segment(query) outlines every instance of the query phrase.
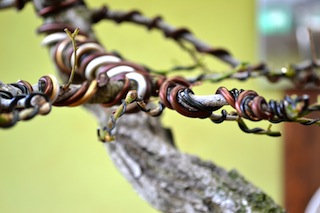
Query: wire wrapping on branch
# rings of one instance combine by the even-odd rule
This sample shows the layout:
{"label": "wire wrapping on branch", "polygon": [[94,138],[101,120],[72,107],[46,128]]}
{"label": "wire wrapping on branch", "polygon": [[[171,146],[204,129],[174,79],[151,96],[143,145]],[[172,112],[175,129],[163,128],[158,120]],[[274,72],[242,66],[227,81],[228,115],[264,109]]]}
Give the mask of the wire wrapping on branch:
{"label": "wire wrapping on branch", "polygon": [[190,83],[181,77],[175,77],[165,81],[161,86],[159,92],[160,101],[161,101],[163,105],[171,109],[175,110],[181,114],[188,117],[197,118],[206,118],[210,116],[212,110],[206,110],[204,106],[200,103],[193,101],[188,95],[193,92],[189,89]]}
{"label": "wire wrapping on branch", "polygon": [[49,97],[44,94],[38,92],[34,92],[28,83],[23,81],[22,81],[8,85],[17,89],[15,95],[10,92],[4,90],[0,90],[0,128],[8,128],[13,126],[20,120],[28,120],[39,114],[44,115],[48,114],[50,112],[51,108]]}
{"label": "wire wrapping on branch", "polygon": [[[188,42],[193,46],[197,53],[211,55],[226,63],[232,67],[236,67],[241,66],[241,62],[232,56],[232,54],[227,50],[223,48],[216,48],[209,45],[196,38],[188,28],[176,28],[168,24],[159,16],[151,18],[145,16],[137,10],[123,11],[110,10],[107,6],[92,11],[91,19],[92,19],[93,24],[105,19],[114,21],[117,23],[129,22],[147,27],[148,30],[155,29],[161,30],[166,37],[173,39],[181,45],[181,41]],[[320,76],[318,72],[320,65],[320,60],[315,58],[311,60],[304,61],[298,64],[292,64],[287,68],[281,68],[280,70],[274,71],[264,63],[259,63],[255,65],[248,64],[242,69],[235,73],[231,73],[227,78],[235,78],[239,80],[245,80],[251,77],[264,76],[271,82],[276,82],[282,79],[288,79],[295,84],[296,87],[301,88],[308,86],[314,86],[319,87],[320,83]],[[206,78],[207,74],[204,74],[199,76],[198,80],[202,80]],[[219,80],[227,79],[225,78],[220,78]]]}
{"label": "wire wrapping on branch", "polygon": [[[61,32],[64,30],[65,25],[61,24],[47,24],[39,28],[39,33],[49,33],[42,43],[45,45],[50,46],[54,46],[54,48],[52,56],[59,70],[69,76],[73,66],[79,67],[76,70],[76,75],[75,79],[87,85],[87,82],[92,82],[96,81],[99,88],[113,82],[120,81],[123,83],[123,87],[117,96],[112,101],[103,103],[103,105],[108,107],[121,103],[121,101],[129,90],[132,89],[130,81],[136,82],[138,96],[144,100],[147,101],[151,94],[152,87],[151,83],[151,79],[149,74],[144,67],[136,64],[124,61],[118,56],[106,52],[102,46],[98,42],[88,38],[87,36],[83,35],[76,37],[77,49],[76,59],[73,58],[75,53],[73,50],[70,39]],[[59,105],[64,105],[63,101],[59,101]],[[80,91],[78,96],[81,96]],[[71,102],[69,98],[68,103]]]}
{"label": "wire wrapping on branch", "polygon": [[[209,118],[216,123],[220,123],[228,119],[228,116],[236,117],[240,127],[244,131],[249,133],[264,134],[275,136],[276,135],[260,128],[249,129],[240,118],[244,118],[252,121],[267,120],[273,123],[285,121],[295,121],[307,125],[318,123],[319,119],[305,119],[299,120],[302,116],[308,113],[319,109],[318,105],[309,106],[309,97],[305,95],[301,97],[292,97],[286,96],[284,100],[278,101],[271,100],[268,102],[261,96],[251,90],[239,90],[235,89],[229,90],[224,87],[219,87],[214,96],[220,95],[224,99],[226,103],[234,108],[236,112],[232,113],[222,110],[222,116],[213,118],[212,115],[215,111],[221,108],[224,104],[213,106],[213,103],[204,103],[198,100],[190,88],[191,83],[182,77],[164,78],[157,78],[156,82],[150,74],[150,85],[155,82],[152,86],[154,93],[158,92],[159,100],[159,106],[153,109],[147,108],[144,100],[140,98],[135,98],[127,104],[137,102],[139,108],[152,116],[160,115],[165,106],[172,109],[185,116],[195,118]],[[27,120],[38,114],[47,114],[51,108],[51,103],[56,106],[77,106],[88,101],[98,91],[97,80],[85,81],[79,85],[73,85],[66,91],[63,90],[63,86],[59,84],[56,78],[52,75],[48,75],[40,78],[37,85],[32,87],[28,82],[24,81],[7,85],[14,88],[17,93],[13,94],[5,90],[0,90],[1,117],[2,121],[0,122],[2,127],[9,127],[15,124],[19,120]],[[129,78],[126,78],[122,88],[116,97],[111,102],[105,103],[101,102],[102,105],[109,107],[123,103],[122,99],[119,104],[114,101],[120,99],[118,96],[127,95],[128,86],[126,84]],[[127,110],[126,104],[121,111],[120,115],[124,114]],[[30,110],[23,114],[21,112],[26,109]],[[110,80],[108,76],[107,82]],[[140,92],[136,92],[137,96]]]}
{"label": "wire wrapping on branch", "polygon": [[231,56],[230,52],[225,49],[221,48],[217,48],[211,47],[200,41],[194,37],[189,29],[185,28],[175,28],[169,25],[162,20],[162,17],[158,16],[151,18],[146,17],[142,15],[139,11],[135,10],[129,11],[113,11],[109,10],[107,6],[101,8],[93,11],[91,17],[93,23],[96,23],[103,19],[107,19],[115,21],[117,23],[128,22],[132,22],[141,25],[146,26],[149,30],[154,29],[158,29],[162,31],[167,38],[171,38],[177,41],[182,40],[182,39],[192,43],[198,52],[209,54],[219,58],[226,63],[234,67],[236,67],[240,62],[232,56]]}
{"label": "wire wrapping on branch", "polygon": [[[315,70],[320,67],[318,61],[293,65],[277,74],[271,73],[267,65],[259,64],[254,66],[240,62],[233,58],[227,50],[216,48],[212,48],[194,37],[187,28],[174,28],[162,21],[160,17],[150,19],[143,16],[137,11],[121,12],[111,12],[105,7],[99,10],[92,11],[92,21],[96,23],[102,19],[111,19],[119,23],[127,21],[143,25],[149,29],[156,28],[162,30],[166,36],[177,41],[184,40],[193,44],[197,52],[213,55],[233,67],[233,71],[216,78],[207,74],[203,74],[196,78],[189,79],[182,77],[174,77],[168,78],[165,74],[153,73],[143,66],[126,61],[117,54],[110,53],[96,40],[81,32],[73,40],[64,32],[65,28],[76,30],[70,25],[63,23],[45,23],[37,31],[46,35],[42,43],[50,48],[51,56],[58,70],[63,77],[69,77],[71,85],[67,84],[60,84],[56,77],[52,75],[48,75],[41,77],[36,85],[23,81],[8,85],[1,85],[0,92],[0,127],[11,127],[19,120],[27,120],[38,114],[47,114],[53,106],[78,106],[84,104],[100,104],[105,107],[117,106],[117,116],[112,116],[109,123],[98,131],[99,138],[103,141],[113,138],[111,131],[114,129],[117,118],[127,112],[135,112],[139,109],[147,113],[151,116],[157,116],[161,114],[165,107],[176,111],[184,116],[195,118],[209,118],[215,123],[220,123],[226,120],[236,120],[242,130],[248,133],[265,134],[272,136],[279,135],[269,129],[265,130],[260,128],[249,129],[244,122],[243,118],[254,121],[267,120],[273,123],[285,121],[292,121],[307,125],[319,123],[319,119],[310,119],[302,117],[312,111],[320,110],[318,103],[309,107],[309,97],[286,97],[280,101],[271,100],[267,102],[263,97],[258,95],[255,91],[220,88],[206,100],[195,95],[191,88],[197,81],[211,80],[216,81],[228,78],[234,78],[244,80],[251,77],[265,75],[270,81],[276,81],[283,77],[288,78],[298,84],[312,83],[319,85],[319,76]],[[83,1],[69,0],[46,7],[37,12],[42,16],[51,15],[72,6],[83,4]],[[228,112],[222,108],[221,116],[214,113],[225,105],[229,105],[234,108],[236,112]],[[159,99],[156,107],[148,102],[151,96]],[[128,98],[128,94],[133,95]]]}

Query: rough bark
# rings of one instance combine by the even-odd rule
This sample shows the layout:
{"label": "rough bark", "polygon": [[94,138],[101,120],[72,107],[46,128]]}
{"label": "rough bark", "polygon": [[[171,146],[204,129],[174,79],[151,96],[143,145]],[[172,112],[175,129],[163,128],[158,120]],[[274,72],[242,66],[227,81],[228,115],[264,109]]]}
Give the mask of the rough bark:
{"label": "rough bark", "polygon": [[[235,171],[228,172],[221,168],[210,162],[203,161],[197,157],[181,153],[174,146],[168,130],[162,127],[158,119],[152,118],[143,113],[121,116],[117,125],[115,142],[106,144],[109,154],[120,171],[142,197],[157,209],[164,212],[281,212],[285,211],[280,207],[269,197],[259,189],[248,182],[239,174]],[[63,21],[81,29],[94,37],[88,16],[89,10],[84,6],[78,6],[54,16],[46,17],[45,22]],[[94,104],[87,104],[85,107],[94,114],[102,125],[107,121],[110,114],[110,110]],[[38,11],[43,4],[49,4],[53,1],[33,0]]]}
{"label": "rough bark", "polygon": [[210,162],[203,161],[197,157],[181,153],[171,145],[167,143],[171,139],[166,134],[166,130],[162,128],[158,120],[148,118],[145,114],[137,115],[127,116],[119,123],[118,138],[116,142],[111,144],[106,144],[112,158],[119,169],[133,185],[140,195],[158,209],[165,212],[234,212],[273,211],[281,209],[268,197],[258,189],[249,183],[240,175],[235,171],[228,172],[221,168]]}
{"label": "rough bark", "polygon": [[[182,153],[174,147],[169,129],[163,128],[159,119],[153,118],[148,116],[144,113],[137,113],[139,114],[126,115],[120,118],[117,124],[116,135],[116,141],[105,145],[112,159],[119,170],[135,189],[138,194],[157,209],[163,212],[185,212],[189,213],[198,212],[284,212],[284,210],[279,206],[268,196],[263,192],[247,181],[235,170],[227,171],[211,162],[204,161],[197,157]],[[102,123],[106,121],[108,110],[100,108],[99,106],[88,105],[87,107]]]}

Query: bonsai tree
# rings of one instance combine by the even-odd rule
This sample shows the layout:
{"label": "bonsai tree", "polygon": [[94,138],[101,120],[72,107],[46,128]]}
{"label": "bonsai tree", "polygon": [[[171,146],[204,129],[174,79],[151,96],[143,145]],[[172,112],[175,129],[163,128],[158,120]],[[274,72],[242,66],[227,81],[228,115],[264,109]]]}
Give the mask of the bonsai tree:
{"label": "bonsai tree", "polygon": [[[44,35],[42,44],[48,48],[51,61],[57,70],[56,74],[44,74],[34,82],[27,80],[21,80],[15,83],[0,83],[1,104],[0,127],[11,128],[21,121],[33,119],[27,124],[31,126],[40,115],[47,115],[53,108],[82,106],[90,113],[95,116],[98,122],[97,137],[107,149],[111,158],[121,173],[134,188],[136,192],[157,210],[165,212],[284,212],[284,210],[268,195],[248,181],[235,170],[226,170],[213,163],[180,151],[169,128],[163,126],[159,119],[164,110],[180,116],[189,117],[191,123],[196,122],[200,129],[190,128],[198,141],[190,140],[194,145],[207,147],[202,138],[207,137],[214,140],[219,131],[206,135],[201,133],[201,124],[205,119],[223,125],[230,121],[246,133],[270,136],[280,136],[279,132],[271,127],[249,127],[257,123],[247,122],[264,120],[270,123],[294,122],[306,125],[318,125],[318,119],[305,117],[310,113],[318,110],[319,106],[310,102],[307,96],[290,96],[277,100],[269,100],[254,90],[238,88],[234,89],[221,86],[227,79],[246,80],[250,78],[261,77],[273,82],[283,78],[290,80],[297,86],[317,85],[318,81],[316,70],[319,61],[314,57],[309,61],[293,64],[276,71],[264,63],[252,64],[235,58],[228,50],[212,46],[199,39],[187,28],[178,28],[165,22],[161,17],[150,18],[135,10],[125,11],[112,10],[105,6],[94,9],[82,1],[34,1],[30,2],[42,20],[37,32]],[[126,58],[126,52],[118,52],[104,46],[94,31],[94,26],[104,20],[117,23],[131,23],[142,26],[148,29],[162,32],[166,38],[176,43],[186,54],[170,68],[156,68],[145,62],[135,63]],[[68,147],[67,142],[75,138],[65,139],[58,129],[67,128],[81,137],[91,131],[81,128],[81,123],[87,123],[89,118],[71,118],[68,110],[58,126],[45,132],[39,132],[35,124],[32,137],[39,138],[44,147],[48,137],[54,137],[65,145],[58,150],[67,153],[70,149],[78,155],[76,147]],[[15,7],[23,13],[25,1],[4,1],[0,4],[2,8]],[[212,58],[221,62],[221,72],[217,72],[207,60]],[[197,88],[202,83],[211,85],[204,87],[216,89],[205,90],[204,95],[197,94]],[[17,49],[23,48],[24,42],[22,35],[18,35]],[[74,125],[63,127],[65,120],[74,120]],[[131,51],[144,51],[144,44],[140,44],[140,49]],[[75,190],[83,194],[84,188]],[[160,61],[157,53],[155,61]],[[180,126],[184,129],[189,127],[185,125]],[[117,187],[108,189],[117,191]],[[40,61],[32,57],[35,62]],[[170,124],[175,125],[173,119]]]}

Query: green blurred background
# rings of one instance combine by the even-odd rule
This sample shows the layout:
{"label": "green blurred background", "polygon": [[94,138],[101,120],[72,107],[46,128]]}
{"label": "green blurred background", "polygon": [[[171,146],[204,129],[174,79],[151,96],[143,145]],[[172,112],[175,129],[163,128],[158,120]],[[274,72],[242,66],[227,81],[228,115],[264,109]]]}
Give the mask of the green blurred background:
{"label": "green blurred background", "polygon": [[[72,108],[59,108],[55,107],[49,115],[37,117],[27,122],[20,122],[13,128],[6,130],[0,130],[0,211],[9,213],[70,212],[157,212],[139,197],[116,169],[107,155],[104,145],[97,141],[96,132],[97,123],[89,114],[80,107]],[[163,118],[164,125],[172,128],[178,146],[182,151],[200,156],[204,159],[211,160],[227,169],[235,168],[247,178],[274,198],[277,202],[282,203],[282,139],[263,136],[248,135],[239,130],[236,123],[228,122],[218,125],[206,120],[187,118],[167,109]],[[244,61],[259,62],[258,53],[255,11],[255,0],[236,1],[232,0],[164,1],[137,0],[131,1],[107,0],[87,3],[95,7],[106,4],[113,9],[138,9],[148,16],[162,15],[166,21],[175,26],[187,26],[198,37],[215,46],[226,47],[238,58]],[[36,35],[35,30],[41,23],[41,19],[35,15],[32,5],[28,4],[23,11],[18,12],[13,9],[0,12],[1,39],[0,44],[1,81],[11,83],[21,79],[34,83],[43,75],[54,72],[54,68],[49,59],[47,49],[39,45],[43,37]],[[189,57],[173,42],[165,39],[161,33],[155,31],[149,32],[145,29],[131,24],[116,25],[105,21],[94,26],[98,36],[108,50],[118,50],[127,58],[133,61],[145,64],[156,69],[167,69],[178,64],[191,65]],[[229,81],[215,84],[206,84],[195,89],[198,94],[212,94],[221,85],[231,88],[255,89],[267,98],[280,98],[280,93],[276,91],[268,91],[256,81],[249,81],[242,83],[235,81]],[[206,59],[211,69],[219,72],[227,68],[216,60]],[[266,128],[268,123],[250,123],[250,126],[259,125]],[[281,129],[281,125],[275,125],[274,129]]]}

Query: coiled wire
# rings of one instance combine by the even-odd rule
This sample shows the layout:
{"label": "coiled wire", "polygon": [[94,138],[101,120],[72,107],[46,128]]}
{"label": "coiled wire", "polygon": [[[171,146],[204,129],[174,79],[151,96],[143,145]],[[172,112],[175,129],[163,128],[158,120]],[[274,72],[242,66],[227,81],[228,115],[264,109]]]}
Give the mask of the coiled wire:
{"label": "coiled wire", "polygon": [[[123,88],[119,94],[110,102],[103,103],[104,106],[109,107],[117,104],[121,104],[121,100],[125,97],[126,93],[131,89],[131,81],[135,82],[139,98],[147,101],[150,96],[151,96],[152,84],[150,75],[144,67],[130,62],[125,61],[117,55],[106,52],[102,46],[98,42],[93,40],[82,34],[76,37],[77,47],[77,52],[76,59],[74,59],[74,51],[70,39],[66,36],[62,36],[61,31],[63,31],[66,26],[63,24],[52,23],[50,24],[46,24],[40,27],[38,31],[41,33],[48,33],[47,37],[44,39],[43,44],[49,46],[54,46],[52,53],[52,56],[59,70],[67,75],[70,75],[70,71],[77,61],[76,79],[81,82],[89,82],[96,81],[99,88],[102,87],[109,83],[119,81],[123,82]],[[59,105],[63,104],[60,100]],[[87,83],[82,83],[86,85]],[[72,101],[69,100],[68,103]]]}
{"label": "coiled wire", "polygon": [[23,120],[28,120],[39,114],[41,115],[45,115],[49,113],[51,109],[50,99],[45,94],[37,92],[33,92],[29,84],[23,81],[19,81],[21,82],[10,84],[10,86],[16,87],[16,94],[12,94],[12,93],[4,90],[0,90],[0,128],[8,128],[14,126],[18,121]]}
{"label": "coiled wire", "polygon": [[[194,93],[191,89],[192,83],[183,77],[176,77],[168,78],[164,75],[156,75],[150,72],[144,67],[124,60],[118,55],[109,53],[96,41],[81,32],[75,39],[77,50],[76,56],[71,41],[63,31],[68,25],[60,23],[49,23],[41,26],[37,32],[47,34],[42,43],[50,48],[52,57],[59,71],[65,76],[69,76],[73,67],[77,67],[74,79],[71,86],[67,88],[61,86],[55,76],[47,75],[40,78],[36,87],[31,85],[27,82],[23,81],[10,85],[20,92],[15,94],[0,89],[0,110],[2,118],[10,114],[10,122],[1,122],[1,126],[13,126],[17,120],[27,120],[38,114],[44,114],[50,111],[44,107],[49,105],[62,106],[78,106],[88,102],[100,104],[105,107],[110,107],[123,104],[123,100],[129,91],[135,89],[138,97],[135,101],[138,107],[124,106],[121,115],[125,112],[134,112],[139,109],[146,112],[152,116],[159,116],[165,107],[172,109],[185,116],[195,118],[209,118],[216,123],[220,123],[228,119],[230,115],[238,118],[239,126],[243,131],[253,133],[264,132],[260,129],[248,129],[240,118],[248,119],[253,121],[268,120],[274,123],[285,121],[294,121],[309,111],[309,97],[305,96],[297,98],[286,97],[280,101],[271,100],[268,102],[254,91],[250,90],[239,90],[235,89],[229,90],[223,87],[218,88],[215,94],[223,97],[227,103],[235,109],[236,113],[229,113],[225,110],[220,111],[222,116],[213,118],[211,114],[223,106],[211,106],[193,98]],[[98,99],[99,94],[114,83],[122,86],[116,95],[105,100]],[[148,102],[151,95],[159,98],[158,108],[148,108]],[[168,36],[176,39],[185,34],[190,33],[185,30],[169,32]],[[315,123],[317,119],[302,123],[307,125]],[[20,112],[27,109],[29,113],[23,116]],[[290,112],[288,105],[293,109]],[[36,99],[42,100],[34,103]],[[129,15],[130,20],[134,15]],[[156,26],[158,21],[153,21]],[[229,56],[229,52],[223,53]],[[75,1],[70,1],[70,5]]]}

